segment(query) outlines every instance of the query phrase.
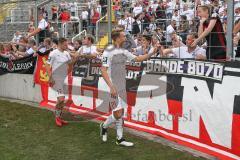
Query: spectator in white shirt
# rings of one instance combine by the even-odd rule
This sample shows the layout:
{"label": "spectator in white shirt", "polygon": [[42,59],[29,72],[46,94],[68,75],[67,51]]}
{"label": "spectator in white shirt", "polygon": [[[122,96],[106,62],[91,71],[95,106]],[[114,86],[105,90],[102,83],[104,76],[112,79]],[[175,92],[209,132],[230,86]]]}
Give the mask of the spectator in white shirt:
{"label": "spectator in white shirt", "polygon": [[22,36],[20,31],[16,31],[16,33],[15,33],[13,38],[12,41],[13,42],[18,43],[20,39]]}
{"label": "spectator in white shirt", "polygon": [[170,25],[167,27],[166,32],[166,42],[169,42],[167,43],[172,42],[172,37],[171,39],[172,34],[176,32],[175,30],[176,28],[176,21],[174,20],[172,20]]}
{"label": "spectator in white shirt", "polygon": [[142,14],[143,9],[141,5],[138,3],[136,3],[135,7],[133,9],[133,13],[134,17],[140,14],[141,12]]}
{"label": "spectator in white shirt", "polygon": [[140,30],[140,33],[142,33],[142,14],[138,15],[137,14],[136,21]]}
{"label": "spectator in white shirt", "polygon": [[118,21],[118,25],[123,25],[125,28],[126,30],[126,26],[125,15],[121,15],[121,19]]}
{"label": "spectator in white shirt", "polygon": [[179,10],[174,10],[174,13],[172,17],[173,18],[171,19],[176,21],[176,27],[179,28],[180,23],[180,19]]}
{"label": "spectator in white shirt", "polygon": [[47,30],[48,24],[44,18],[42,14],[39,15],[39,21],[40,19],[39,23],[38,28],[33,31],[32,33],[27,36],[27,38],[29,38],[38,34],[39,34],[39,41],[40,43],[44,41],[44,39],[48,37],[49,35],[47,34]]}
{"label": "spectator in white shirt", "polygon": [[134,40],[136,45],[136,48],[142,45],[142,36],[143,35],[139,34],[137,36],[136,35]]}
{"label": "spectator in white shirt", "polygon": [[97,10],[100,14],[100,18],[101,16],[102,10],[102,6],[100,4],[98,0],[97,3]]}
{"label": "spectator in white shirt", "polygon": [[183,12],[183,4],[182,0],[175,0],[175,3],[172,5],[174,6],[174,10],[179,10],[180,14]]}
{"label": "spectator in white shirt", "polygon": [[88,21],[89,13],[87,10],[87,8],[84,8],[84,9],[81,14],[82,23],[83,29],[83,30],[87,30]]}
{"label": "spectator in white shirt", "polygon": [[126,31],[128,31],[131,35],[133,23],[135,20],[133,19],[131,14],[129,13],[127,13],[127,18],[125,20],[126,27]]}
{"label": "spectator in white shirt", "polygon": [[190,8],[189,7],[187,4],[185,4],[183,10],[183,12],[179,15],[183,15],[187,16],[187,20],[188,20],[191,25],[192,23],[192,21],[194,17],[194,10]]}
{"label": "spectator in white shirt", "polygon": [[155,22],[155,18],[153,16],[151,19],[151,23],[149,24],[149,28],[151,32],[154,32],[157,28],[157,26]]}
{"label": "spectator in white shirt", "polygon": [[83,40],[83,45],[78,51],[78,52],[80,56],[80,57],[85,58],[96,58],[97,56],[97,52],[98,54],[96,46],[93,45],[94,41],[94,38],[91,36],[86,36]]}
{"label": "spectator in white shirt", "polygon": [[71,16],[75,17],[77,8],[77,3],[75,1],[74,3],[70,3],[70,6]]}
{"label": "spectator in white shirt", "polygon": [[208,0],[201,0],[201,5],[208,5],[212,3]]}
{"label": "spectator in white shirt", "polygon": [[172,0],[167,0],[166,7],[166,14],[168,19],[171,19],[172,18],[174,7],[173,9],[173,4]]}
{"label": "spectator in white shirt", "polygon": [[163,50],[163,55],[174,58],[192,59],[194,59],[201,60],[206,59],[206,50],[198,46],[192,47],[191,46],[191,45],[197,37],[196,34],[195,34],[192,33],[187,36],[186,45],[181,47],[168,49]]}
{"label": "spectator in white shirt", "polygon": [[235,6],[235,13],[234,18],[235,16],[234,22],[237,22],[240,18],[240,3],[237,3]]}
{"label": "spectator in white shirt", "polygon": [[221,17],[224,13],[224,12],[227,8],[227,3],[223,5],[219,8],[219,16]]}
{"label": "spectator in white shirt", "polygon": [[155,11],[156,13],[156,10],[159,5],[157,0],[154,0],[153,5],[152,3],[151,7],[154,13]]}

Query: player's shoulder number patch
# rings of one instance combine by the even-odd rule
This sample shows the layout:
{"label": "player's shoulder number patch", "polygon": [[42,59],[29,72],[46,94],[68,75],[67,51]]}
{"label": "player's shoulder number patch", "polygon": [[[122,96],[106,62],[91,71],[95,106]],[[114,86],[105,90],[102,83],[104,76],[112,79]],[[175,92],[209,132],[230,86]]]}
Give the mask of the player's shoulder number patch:
{"label": "player's shoulder number patch", "polygon": [[103,64],[107,64],[108,60],[108,57],[103,57],[103,61],[102,62]]}

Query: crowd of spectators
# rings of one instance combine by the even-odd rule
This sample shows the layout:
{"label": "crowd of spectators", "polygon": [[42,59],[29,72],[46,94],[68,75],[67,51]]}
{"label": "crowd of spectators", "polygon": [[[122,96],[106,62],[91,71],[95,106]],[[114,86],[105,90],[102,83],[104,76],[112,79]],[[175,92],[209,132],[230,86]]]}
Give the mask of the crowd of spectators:
{"label": "crowd of spectators", "polygon": [[[179,55],[174,57],[182,58],[186,58],[184,55],[185,51],[181,47],[196,48],[200,47],[203,55],[205,55],[205,59],[226,59],[226,38],[227,16],[227,2],[222,0],[201,0],[185,2],[181,0],[142,0],[138,0],[131,4],[130,9],[123,9],[124,11],[120,17],[117,25],[124,25],[126,31],[134,36],[137,40],[142,39],[140,37],[145,34],[156,35],[164,48],[165,49],[180,47],[178,50]],[[194,33],[192,36],[192,42],[187,41],[188,35]],[[236,16],[237,16],[239,8],[238,3],[235,8]],[[200,59],[204,59],[202,55]],[[194,58],[200,58],[195,56],[194,56]]]}
{"label": "crowd of spectators", "polygon": [[[226,54],[226,39],[227,17],[227,1],[221,0],[189,0],[186,2],[183,0],[134,0],[130,2],[127,0],[113,0],[114,7],[113,8],[116,19],[114,26],[123,28],[127,36],[127,40],[124,47],[136,55],[141,55],[146,47],[149,51],[156,42],[161,45],[158,56],[170,58],[185,58],[198,59],[225,60],[229,58]],[[8,57],[12,59],[16,59],[30,55],[35,55],[39,52],[39,47],[46,46],[49,48],[56,46],[59,32],[50,25],[55,21],[60,20],[64,23],[66,23],[75,17],[79,18],[82,22],[82,28],[89,31],[89,26],[92,26],[91,31],[92,36],[87,36],[84,38],[72,42],[69,39],[69,50],[74,50],[81,53],[85,52],[92,53],[94,58],[103,51],[94,46],[94,40],[96,23],[99,18],[106,14],[106,8],[107,2],[103,0],[98,1],[86,1],[89,7],[84,7],[78,17],[77,14],[77,3],[62,3],[58,6],[53,5],[52,8],[51,20],[49,19],[48,14],[44,8],[41,8],[41,13],[39,17],[39,25],[36,29],[32,23],[29,24],[28,34],[24,35],[17,31],[14,36],[12,42],[8,43],[0,43],[0,52],[1,56]],[[236,57],[240,57],[239,38],[239,30],[237,26],[240,20],[240,3],[236,0],[234,10],[235,16],[234,23],[236,26],[234,30],[234,50]],[[37,47],[36,42],[35,35],[38,35],[40,44]],[[78,33],[78,26],[75,26],[75,32]],[[79,48],[83,46],[81,50]]]}

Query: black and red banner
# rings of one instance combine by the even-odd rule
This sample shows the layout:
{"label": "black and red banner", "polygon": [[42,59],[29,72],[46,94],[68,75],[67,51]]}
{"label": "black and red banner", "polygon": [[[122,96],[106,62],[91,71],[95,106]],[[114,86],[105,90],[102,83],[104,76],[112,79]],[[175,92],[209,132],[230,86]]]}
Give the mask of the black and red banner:
{"label": "black and red banner", "polygon": [[22,58],[18,60],[11,60],[11,59],[0,56],[0,75],[2,75],[8,73],[14,73],[29,74],[33,74],[35,66],[36,61],[36,57],[31,56]]}
{"label": "black and red banner", "polygon": [[[240,62],[219,62],[173,59],[151,59],[153,60],[141,63],[127,63],[126,68],[126,79],[127,101],[128,107],[125,114],[125,125],[132,128],[154,134],[176,142],[180,144],[215,156],[219,159],[225,160],[240,159],[240,83]],[[83,113],[91,115],[95,115],[95,119],[104,120],[110,114],[109,99],[110,95],[108,86],[103,79],[100,72],[101,60],[90,60],[82,59],[74,67],[72,72],[68,74],[65,80],[65,84],[68,88],[66,99],[72,102],[69,107],[69,111],[79,114]],[[56,100],[56,92],[45,83],[47,79],[44,67],[45,59],[39,60],[38,67],[36,75],[41,79],[43,100],[40,105],[54,108]]]}

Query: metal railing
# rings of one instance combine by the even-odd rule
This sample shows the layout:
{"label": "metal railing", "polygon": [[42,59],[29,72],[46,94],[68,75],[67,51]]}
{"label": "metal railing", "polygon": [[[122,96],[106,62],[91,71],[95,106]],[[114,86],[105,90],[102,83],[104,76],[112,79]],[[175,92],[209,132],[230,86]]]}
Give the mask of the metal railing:
{"label": "metal railing", "polygon": [[0,24],[4,23],[5,19],[10,16],[10,13],[11,9],[15,8],[17,4],[15,3],[4,3],[6,4],[1,4],[0,7],[0,13],[1,11],[0,18]]}
{"label": "metal railing", "polygon": [[62,26],[62,35],[65,39],[67,37],[68,33],[68,29],[67,25],[69,25],[67,23],[63,23]]}
{"label": "metal railing", "polygon": [[72,38],[72,42],[73,42],[77,39],[82,38],[80,37],[84,34],[85,37],[87,35],[87,31],[85,30],[84,30],[82,31],[78,34]]}
{"label": "metal railing", "polygon": [[29,10],[16,9],[12,9],[11,12],[11,17],[10,15],[11,22],[28,22],[30,21],[30,17]]}
{"label": "metal railing", "polygon": [[106,18],[106,15],[104,16],[97,21],[96,24],[96,42],[100,41],[99,40],[99,29],[100,25],[99,27],[101,21]]}
{"label": "metal railing", "polygon": [[81,23],[78,19],[78,21],[74,21],[60,22],[61,21],[55,22],[53,22],[52,21],[51,26],[55,26],[53,27],[55,32],[59,32],[60,36],[67,38],[71,38],[77,34],[81,31]]}

